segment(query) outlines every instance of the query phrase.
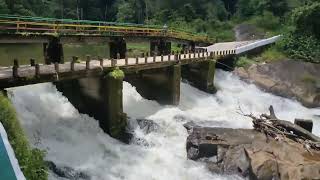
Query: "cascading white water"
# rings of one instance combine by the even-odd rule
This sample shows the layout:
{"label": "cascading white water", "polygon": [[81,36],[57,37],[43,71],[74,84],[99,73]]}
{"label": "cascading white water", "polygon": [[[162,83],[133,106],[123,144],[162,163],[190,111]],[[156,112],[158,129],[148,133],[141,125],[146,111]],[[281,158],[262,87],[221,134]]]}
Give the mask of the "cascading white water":
{"label": "cascading white water", "polygon": [[[94,179],[103,180],[136,180],[140,179],[151,180],[201,180],[224,179],[239,179],[239,177],[214,175],[207,171],[204,164],[187,160],[186,155],[185,144],[187,133],[182,125],[190,120],[212,126],[239,128],[251,128],[251,121],[237,113],[240,107],[244,112],[258,114],[268,112],[268,105],[273,105],[279,118],[291,120],[295,118],[307,118],[314,119],[314,133],[320,136],[320,120],[316,115],[320,115],[320,109],[308,109],[302,106],[297,102],[262,92],[254,86],[243,82],[229,72],[217,71],[215,83],[219,90],[217,94],[211,95],[200,91],[185,83],[181,83],[181,102],[178,107],[162,106],[155,102],[142,98],[130,84],[124,82],[124,109],[129,116],[135,118],[145,118],[153,120],[161,126],[161,131],[145,135],[138,127],[135,131],[136,136],[141,137],[147,141],[152,146],[125,145],[103,133],[96,120],[78,112],[55,88],[51,83],[11,89],[11,99],[18,112],[19,118],[32,143],[39,148],[47,150],[47,159],[53,161],[59,165],[69,166],[87,173]],[[52,174],[49,179],[58,179]]]}

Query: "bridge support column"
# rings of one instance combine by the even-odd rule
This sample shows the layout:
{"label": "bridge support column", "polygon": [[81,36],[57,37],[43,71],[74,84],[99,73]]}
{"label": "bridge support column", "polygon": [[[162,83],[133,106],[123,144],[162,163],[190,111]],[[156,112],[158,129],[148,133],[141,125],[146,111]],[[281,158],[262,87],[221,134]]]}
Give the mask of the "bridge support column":
{"label": "bridge support column", "polygon": [[120,54],[120,58],[123,59],[124,59],[126,55],[127,47],[126,42],[124,38],[117,38],[119,39],[115,39],[115,40],[110,42],[109,44],[110,50],[110,58],[117,59],[117,55],[118,53]]}
{"label": "bridge support column", "polygon": [[161,104],[170,105],[179,105],[180,99],[180,91],[181,69],[181,65],[173,65],[173,66],[162,68],[149,70],[145,70],[138,72],[135,74],[128,75],[125,80],[135,86],[138,92],[144,97],[151,100],[155,100]]}
{"label": "bridge support column", "polygon": [[156,53],[158,55],[167,55],[171,53],[171,42],[166,42],[165,40],[161,39],[159,40],[154,40],[150,41],[150,51],[152,54]]}
{"label": "bridge support column", "polygon": [[215,66],[215,62],[212,60],[208,60],[210,61],[205,61],[193,64],[184,65],[182,68],[182,77],[188,81],[194,86],[199,89],[208,93],[212,93],[212,94],[216,93],[216,89],[214,85]]}
{"label": "bridge support column", "polygon": [[56,85],[57,89],[74,105],[74,107],[78,109],[80,113],[88,114],[88,115],[93,117],[99,121],[99,124],[102,129],[111,136],[126,142],[129,138],[125,130],[127,125],[127,119],[126,115],[123,111],[123,106],[122,102],[123,94],[122,96],[123,82],[123,72],[119,70],[115,70],[107,74],[102,77],[94,78],[87,78],[72,80],[61,82],[57,82]]}
{"label": "bridge support column", "polygon": [[56,62],[60,63],[64,63],[64,59],[63,46],[58,38],[52,38],[48,44],[46,42],[43,46],[43,48],[45,59],[45,63],[48,64],[54,63]]}

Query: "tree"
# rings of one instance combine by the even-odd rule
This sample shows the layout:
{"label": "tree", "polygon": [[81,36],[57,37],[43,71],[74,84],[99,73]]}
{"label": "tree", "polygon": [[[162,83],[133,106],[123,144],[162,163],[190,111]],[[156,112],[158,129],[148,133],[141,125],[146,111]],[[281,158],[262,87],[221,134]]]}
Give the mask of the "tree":
{"label": "tree", "polygon": [[9,12],[8,6],[7,5],[5,1],[4,0],[0,0],[0,13],[3,14],[8,14]]}
{"label": "tree", "polygon": [[123,3],[120,3],[118,7],[117,20],[119,22],[131,22],[131,23],[135,22],[135,14],[134,7],[132,3],[132,1],[127,1],[129,2],[123,1]]}

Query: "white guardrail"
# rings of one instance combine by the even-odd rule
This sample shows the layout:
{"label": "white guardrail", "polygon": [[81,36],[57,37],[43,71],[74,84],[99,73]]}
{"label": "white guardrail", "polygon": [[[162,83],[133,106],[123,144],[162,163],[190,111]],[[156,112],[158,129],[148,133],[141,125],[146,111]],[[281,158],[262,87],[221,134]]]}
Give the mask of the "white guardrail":
{"label": "white guardrail", "polygon": [[8,140],[7,134],[2,124],[0,122],[0,137],[1,139],[0,140],[2,144],[0,144],[0,159],[1,157],[0,163],[1,167],[0,174],[0,179],[7,180],[26,180],[19,166],[18,161],[15,156],[14,152]]}
{"label": "white guardrail", "polygon": [[281,35],[277,35],[279,36],[275,36],[267,39],[263,39],[246,45],[239,47],[234,50],[236,50],[235,54],[240,54],[244,52],[246,52],[259,47],[274,43],[280,39],[281,37]]}

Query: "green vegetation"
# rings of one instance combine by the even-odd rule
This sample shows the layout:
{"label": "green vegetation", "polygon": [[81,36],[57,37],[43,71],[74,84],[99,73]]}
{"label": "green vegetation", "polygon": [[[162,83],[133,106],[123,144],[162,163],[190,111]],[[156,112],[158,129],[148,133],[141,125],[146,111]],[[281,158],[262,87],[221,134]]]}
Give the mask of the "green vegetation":
{"label": "green vegetation", "polygon": [[311,2],[306,5],[301,7],[294,10],[291,16],[291,29],[287,32],[285,37],[283,41],[283,50],[291,57],[295,59],[299,59],[315,63],[320,63],[320,6],[320,2]]}
{"label": "green vegetation", "polygon": [[126,76],[125,75],[123,71],[118,68],[120,67],[116,67],[114,70],[107,74],[110,76],[115,78],[116,79],[122,79]]}
{"label": "green vegetation", "polygon": [[243,57],[239,57],[236,62],[236,66],[238,67],[242,67],[247,68],[251,66],[254,62],[254,61],[246,56],[241,56]]}
{"label": "green vegetation", "polygon": [[313,76],[309,74],[304,74],[302,77],[302,81],[306,83],[313,84],[311,85],[315,85],[319,82],[318,81],[317,77]]}
{"label": "green vegetation", "polygon": [[247,68],[251,66],[252,64],[257,63],[263,63],[274,62],[287,59],[287,57],[281,50],[280,52],[279,44],[276,44],[263,51],[261,54],[254,56],[242,56],[237,59],[235,65],[238,67],[242,67]]}
{"label": "green vegetation", "polygon": [[0,92],[0,121],[3,125],[7,132],[9,141],[14,150],[16,157],[23,172],[27,180],[47,180],[47,168],[44,161],[45,152],[34,148],[31,148],[24,133],[23,129],[22,129],[16,116],[16,113],[9,100]]}
{"label": "green vegetation", "polygon": [[[307,0],[174,0],[107,0],[33,0],[0,0],[0,13],[6,13],[20,15],[39,16],[61,18],[95,20],[114,22],[135,23],[162,26],[166,24],[169,28],[173,28],[205,34],[215,38],[218,41],[229,41],[234,40],[233,29],[236,24],[247,23],[253,24],[259,27],[261,31],[270,35],[281,32],[283,28],[287,26],[287,22],[292,10],[296,8],[317,1]],[[304,20],[308,19],[312,14],[305,13]],[[303,18],[295,18],[302,22]],[[310,11],[310,8],[306,8],[305,11]],[[304,22],[314,22],[310,20]]]}

